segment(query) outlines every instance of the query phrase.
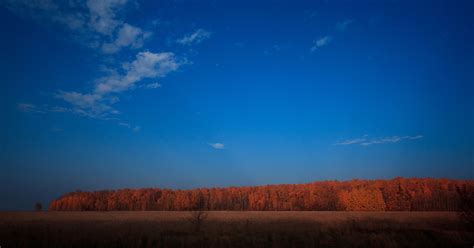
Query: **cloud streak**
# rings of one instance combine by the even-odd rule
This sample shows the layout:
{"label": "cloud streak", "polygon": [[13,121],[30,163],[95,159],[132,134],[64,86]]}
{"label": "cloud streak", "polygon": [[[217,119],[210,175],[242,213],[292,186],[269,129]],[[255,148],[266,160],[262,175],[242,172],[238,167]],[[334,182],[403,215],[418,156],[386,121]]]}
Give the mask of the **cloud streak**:
{"label": "cloud streak", "polygon": [[119,122],[118,125],[129,129],[135,132],[136,132],[140,131],[141,127],[139,126],[132,126],[131,124],[123,122]]}
{"label": "cloud streak", "polygon": [[148,39],[152,34],[151,32],[147,31],[146,32],[139,28],[125,23],[119,30],[116,38],[113,42],[107,43],[102,44],[101,50],[105,53],[116,53],[121,49],[125,47],[130,47],[135,49],[143,46],[144,41]]}
{"label": "cloud streak", "polygon": [[[72,113],[80,116],[104,120],[115,120],[119,125],[137,131],[141,128],[137,126],[126,125],[116,116],[121,113],[113,107],[119,101],[122,93],[138,88],[145,89],[156,89],[162,86],[157,82],[148,82],[147,80],[166,77],[170,73],[176,71],[183,65],[188,63],[187,58],[178,58],[173,52],[161,52],[157,53],[144,50],[136,53],[135,58],[126,62],[120,62],[123,54],[115,54],[126,49],[138,49],[143,47],[145,42],[152,36],[152,32],[126,22],[124,18],[124,13],[127,7],[138,6],[136,0],[71,0],[67,1],[53,0],[6,0],[0,2],[0,7],[4,7],[19,16],[36,21],[41,24],[53,25],[61,27],[69,33],[76,41],[101,53],[109,55],[103,60],[114,63],[115,67],[107,66],[106,72],[103,76],[92,81],[92,85],[86,89],[78,89],[58,90],[53,94],[56,99],[61,101],[60,106],[36,105],[29,103],[18,103],[17,107],[19,111],[33,113]],[[183,45],[197,44],[211,37],[211,32],[202,29],[198,29],[176,41]]]}
{"label": "cloud streak", "polygon": [[152,35],[152,32],[143,30],[126,22],[121,18],[121,14],[127,6],[136,4],[135,0],[77,0],[65,1],[43,0],[7,0],[0,3],[12,12],[20,16],[37,20],[43,23],[47,22],[60,25],[68,29],[79,42],[108,54],[115,53],[124,48],[136,49],[142,47],[143,43]]}
{"label": "cloud streak", "polygon": [[336,30],[342,32],[346,30],[348,26],[355,22],[355,20],[353,19],[348,19],[341,22],[338,22],[336,25]]}
{"label": "cloud streak", "polygon": [[149,89],[155,89],[160,88],[163,86],[159,83],[148,83],[150,84],[145,84],[140,86],[140,88]]}
{"label": "cloud streak", "polygon": [[329,44],[332,40],[333,39],[332,36],[327,35],[318,39],[313,42],[313,46],[310,49],[311,52],[314,52],[320,48]]}
{"label": "cloud streak", "polygon": [[17,106],[18,110],[22,111],[20,112],[31,113],[35,113],[42,114],[47,112],[41,108],[40,108],[33,104],[27,103],[18,103]]}
{"label": "cloud streak", "polygon": [[369,138],[365,136],[361,138],[350,139],[335,143],[334,145],[355,145],[368,146],[378,144],[396,143],[400,142],[404,140],[415,140],[423,138],[423,135],[418,135],[414,136],[392,136],[377,138]]}
{"label": "cloud streak", "polygon": [[52,107],[45,104],[44,104],[40,106],[30,103],[18,103],[17,106],[18,110],[22,112],[28,113],[32,113],[43,114],[52,112],[53,113],[59,113],[72,112],[72,110],[67,108],[56,106]]}
{"label": "cloud streak", "polygon": [[210,38],[210,37],[212,33],[206,30],[202,29],[198,29],[192,33],[188,34],[181,38],[176,41],[178,43],[182,45],[189,45],[201,43],[203,41]]}
{"label": "cloud streak", "polygon": [[[135,88],[138,83],[143,80],[164,77],[168,74],[179,69],[187,61],[179,59],[171,52],[155,53],[146,51],[137,54],[135,60],[129,63],[123,63],[123,73],[112,70],[108,76],[97,79],[94,87],[92,91],[84,93],[73,91],[60,91],[56,94],[56,98],[60,99],[70,104],[72,108],[71,112],[88,117],[106,119],[112,114],[120,113],[111,106],[120,100],[117,94]],[[156,83],[144,85],[143,87],[148,89],[161,87]]]}
{"label": "cloud streak", "polygon": [[226,146],[222,143],[208,143],[208,146],[209,144],[212,148],[217,149],[224,149],[225,147]]}

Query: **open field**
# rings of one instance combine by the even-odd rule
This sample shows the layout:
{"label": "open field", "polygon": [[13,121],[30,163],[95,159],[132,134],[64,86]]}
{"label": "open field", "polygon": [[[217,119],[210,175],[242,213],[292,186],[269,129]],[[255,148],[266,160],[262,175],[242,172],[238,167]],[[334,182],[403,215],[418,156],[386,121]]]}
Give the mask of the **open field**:
{"label": "open field", "polygon": [[197,224],[190,212],[166,212],[154,211],[136,212],[0,212],[0,247],[7,247],[215,247],[472,247],[474,243],[474,230],[460,222],[455,212],[293,212],[221,211],[207,212],[202,224]]}
{"label": "open field", "polygon": [[[432,227],[432,225],[446,224],[455,225],[459,221],[456,212],[364,212],[308,211],[208,211],[207,221],[214,221],[232,223],[236,223],[249,220],[249,221],[261,223],[274,222],[306,222],[334,224],[351,220],[364,220],[385,221],[417,225],[425,227]],[[41,222],[49,223],[60,222],[93,222],[97,223],[112,222],[180,222],[189,218],[189,212],[183,211],[121,211],[99,212],[87,212],[63,211],[61,212],[0,212],[0,222],[32,223]]]}

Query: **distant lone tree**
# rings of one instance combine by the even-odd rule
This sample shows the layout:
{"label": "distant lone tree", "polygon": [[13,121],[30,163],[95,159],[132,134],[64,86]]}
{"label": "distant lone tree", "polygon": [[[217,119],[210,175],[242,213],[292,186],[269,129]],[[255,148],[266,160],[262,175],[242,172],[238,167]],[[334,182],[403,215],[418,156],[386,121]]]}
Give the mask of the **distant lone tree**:
{"label": "distant lone tree", "polygon": [[204,223],[208,216],[207,212],[200,210],[195,210],[190,212],[190,216],[189,221],[193,227],[195,232],[199,232]]}
{"label": "distant lone tree", "polygon": [[36,202],[38,203],[35,203],[35,208],[34,206],[35,210],[36,211],[42,211],[43,206],[42,205],[40,202]]}
{"label": "distant lone tree", "polygon": [[190,217],[189,220],[193,227],[195,232],[200,232],[201,228],[203,225],[208,216],[207,212],[204,211],[205,207],[205,203],[204,198],[202,194],[196,194],[195,202],[194,205],[193,209],[190,213]]}
{"label": "distant lone tree", "polygon": [[471,190],[467,190],[469,189],[465,186],[461,187],[457,187],[457,189],[459,196],[459,207],[458,215],[463,222],[467,224],[472,228],[474,228],[474,192]]}

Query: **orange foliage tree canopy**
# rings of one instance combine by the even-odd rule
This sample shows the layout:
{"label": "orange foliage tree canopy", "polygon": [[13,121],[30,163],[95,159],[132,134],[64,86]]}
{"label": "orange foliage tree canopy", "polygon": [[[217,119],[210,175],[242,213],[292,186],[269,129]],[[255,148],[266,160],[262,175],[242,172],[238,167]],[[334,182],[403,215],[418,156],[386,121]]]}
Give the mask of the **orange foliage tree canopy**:
{"label": "orange foliage tree canopy", "polygon": [[153,189],[130,189],[84,192],[80,191],[69,193],[51,202],[49,209],[54,211],[100,211],[133,210],[171,210],[175,211],[196,210],[227,210],[284,211],[316,211],[320,210],[365,211],[455,211],[459,210],[459,194],[457,189],[462,188],[470,192],[474,192],[474,180],[422,179],[412,179],[396,178],[391,180],[374,180],[326,181],[303,184],[285,185],[274,185],[251,187],[203,188],[188,190]]}

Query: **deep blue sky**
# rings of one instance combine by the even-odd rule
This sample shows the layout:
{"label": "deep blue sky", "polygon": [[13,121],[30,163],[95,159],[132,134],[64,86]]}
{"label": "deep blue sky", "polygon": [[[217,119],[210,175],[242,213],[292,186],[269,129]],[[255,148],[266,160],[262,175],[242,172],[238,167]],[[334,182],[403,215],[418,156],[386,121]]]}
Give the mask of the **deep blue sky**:
{"label": "deep blue sky", "polygon": [[54,1],[2,0],[0,7],[0,27],[3,34],[0,40],[1,105],[0,140],[0,210],[32,209],[35,201],[46,203],[67,191],[146,187],[184,188],[307,182],[318,180],[363,178],[424,177],[474,178],[473,86],[474,78],[474,7],[472,1],[323,1],[312,3],[305,1],[155,1],[114,0],[102,1]]}

